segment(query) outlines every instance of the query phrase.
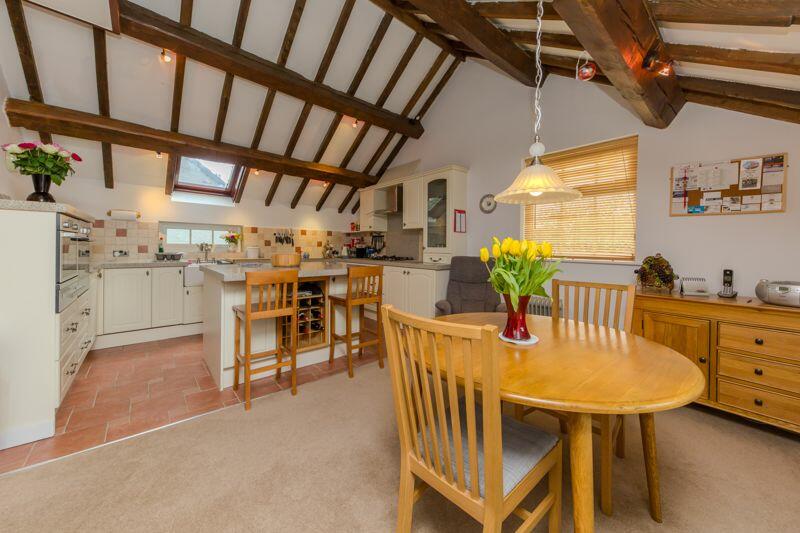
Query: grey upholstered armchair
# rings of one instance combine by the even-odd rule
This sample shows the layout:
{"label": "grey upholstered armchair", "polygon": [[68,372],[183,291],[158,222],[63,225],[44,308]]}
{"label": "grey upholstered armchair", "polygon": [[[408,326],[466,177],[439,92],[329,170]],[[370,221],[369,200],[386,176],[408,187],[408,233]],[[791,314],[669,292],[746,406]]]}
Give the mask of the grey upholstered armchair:
{"label": "grey upholstered armchair", "polygon": [[447,291],[447,298],[436,303],[436,316],[473,312],[493,312],[497,310],[500,303],[499,296],[488,281],[488,273],[485,266],[478,257],[454,256],[451,261],[450,276]]}

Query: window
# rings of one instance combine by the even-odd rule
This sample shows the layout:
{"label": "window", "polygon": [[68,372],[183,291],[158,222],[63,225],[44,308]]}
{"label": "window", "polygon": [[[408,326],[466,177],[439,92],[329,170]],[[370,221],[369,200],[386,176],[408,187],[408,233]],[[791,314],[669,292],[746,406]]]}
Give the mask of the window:
{"label": "window", "polygon": [[188,157],[180,157],[178,173],[175,185],[175,190],[182,191],[232,196],[240,181],[243,173],[243,167],[228,163],[218,162]]}
{"label": "window", "polygon": [[580,190],[583,195],[579,200],[557,204],[527,205],[522,208],[522,233],[525,239],[552,242],[557,256],[562,258],[612,260],[631,260],[635,259],[636,197],[638,154],[638,136],[627,137],[548,154],[542,157],[543,162],[555,170],[566,185]]}
{"label": "window", "polygon": [[161,222],[159,225],[159,233],[165,237],[164,241],[165,247],[172,251],[197,251],[197,245],[207,243],[222,246],[228,246],[222,237],[229,232],[242,234],[242,226],[213,225],[209,224],[189,224],[183,223]]}

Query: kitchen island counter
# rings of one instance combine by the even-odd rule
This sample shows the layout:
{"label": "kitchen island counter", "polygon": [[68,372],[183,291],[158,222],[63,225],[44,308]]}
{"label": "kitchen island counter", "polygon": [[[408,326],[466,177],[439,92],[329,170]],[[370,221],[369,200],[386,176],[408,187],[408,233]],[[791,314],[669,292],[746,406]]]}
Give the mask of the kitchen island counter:
{"label": "kitchen island counter", "polygon": [[222,282],[244,282],[246,272],[251,272],[277,270],[285,270],[291,268],[297,268],[299,279],[338,276],[347,276],[347,264],[339,261],[310,261],[301,263],[299,267],[273,267],[270,263],[264,262],[242,263],[221,265],[217,264],[204,264],[200,267],[202,272]]}

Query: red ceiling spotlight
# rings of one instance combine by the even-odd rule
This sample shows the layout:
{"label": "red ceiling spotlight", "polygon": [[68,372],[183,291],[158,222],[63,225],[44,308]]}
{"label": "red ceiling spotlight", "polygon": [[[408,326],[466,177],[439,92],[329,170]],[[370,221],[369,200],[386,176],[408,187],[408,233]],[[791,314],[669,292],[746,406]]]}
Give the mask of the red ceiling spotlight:
{"label": "red ceiling spotlight", "polygon": [[673,72],[673,61],[661,59],[660,54],[658,50],[651,50],[645,57],[643,61],[643,68],[650,72],[657,73],[662,76],[670,76]]}
{"label": "red ceiling spotlight", "polygon": [[595,62],[591,61],[587,61],[578,67],[576,74],[577,79],[584,81],[589,81],[596,75],[597,71],[597,66]]}

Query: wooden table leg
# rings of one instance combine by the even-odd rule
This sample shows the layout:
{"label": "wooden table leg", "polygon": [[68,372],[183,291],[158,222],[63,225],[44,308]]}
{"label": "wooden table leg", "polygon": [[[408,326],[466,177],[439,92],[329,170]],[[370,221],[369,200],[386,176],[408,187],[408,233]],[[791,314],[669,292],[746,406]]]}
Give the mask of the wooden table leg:
{"label": "wooden table leg", "polygon": [[654,417],[654,413],[645,413],[639,414],[646,474],[649,496],[650,513],[653,520],[659,523],[662,523],[662,514],[659,475],[657,456]]}
{"label": "wooden table leg", "polygon": [[590,414],[580,413],[571,413],[568,426],[572,488],[574,515],[574,532],[579,533],[594,533],[593,465],[592,452],[592,419]]}

